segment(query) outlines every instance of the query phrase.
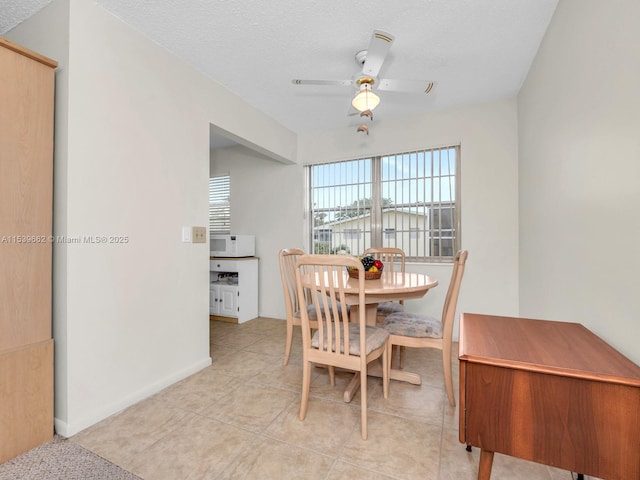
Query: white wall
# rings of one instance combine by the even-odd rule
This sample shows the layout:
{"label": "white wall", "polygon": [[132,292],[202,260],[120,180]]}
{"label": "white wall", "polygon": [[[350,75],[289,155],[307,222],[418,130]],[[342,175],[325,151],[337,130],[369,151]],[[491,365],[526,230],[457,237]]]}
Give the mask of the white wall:
{"label": "white wall", "polygon": [[[245,149],[216,151],[212,157],[212,173],[232,173],[232,230],[242,233],[257,233],[257,253],[261,257],[260,268],[260,315],[278,318],[285,317],[276,253],[281,247],[303,247],[303,206],[304,190],[302,165],[448,145],[461,144],[462,210],[462,247],[469,250],[469,258],[459,301],[459,311],[518,315],[517,123],[515,99],[403,119],[379,121],[377,116],[368,137],[356,132],[355,127],[299,136],[298,165],[284,166],[265,160]],[[412,271],[424,272],[437,278],[441,284],[421,300],[407,301],[407,309],[440,316],[451,273],[450,265],[416,265],[407,267]]]}
{"label": "white wall", "polygon": [[288,165],[272,161],[257,153],[243,147],[236,147],[227,149],[211,151],[211,175],[231,173],[231,232],[241,234],[256,234],[256,254],[259,258],[259,312],[261,316],[285,319],[284,303],[278,261],[278,251],[283,248],[303,248],[303,170],[298,164]]}
{"label": "white wall", "polygon": [[182,225],[208,225],[209,128],[210,122],[257,145],[275,157],[288,160],[296,148],[295,135],[180,61],[91,2],[83,0],[57,0],[6,36],[59,61],[64,81],[57,84],[56,109],[64,115],[56,121],[55,195],[54,214],[56,235],[71,237],[124,235],[129,239],[125,244],[54,244],[54,308],[56,431],[69,436],[209,364],[208,244],[185,244],[180,241]]}
{"label": "white wall", "polygon": [[633,0],[606,2],[595,0],[560,0],[541,47],[518,98],[519,115],[520,199],[520,303],[522,316],[582,323],[635,362],[640,364],[640,334],[638,280],[640,269],[640,215],[637,210],[640,203],[640,30],[636,22],[640,16],[640,2]]}
{"label": "white wall", "polygon": [[[458,305],[458,311],[514,315],[518,313],[518,285],[517,128],[516,104],[514,99],[488,103],[400,119],[385,119],[380,115],[376,116],[368,137],[351,128],[300,136],[297,156],[300,163],[309,164],[388,153],[392,153],[457,144],[461,144],[461,232],[462,248],[467,249],[469,254]],[[441,284],[421,300],[406,302],[408,311],[421,311],[440,317],[451,272],[450,266],[436,265],[416,265],[409,268],[434,276]],[[454,330],[457,339],[457,324]]]}

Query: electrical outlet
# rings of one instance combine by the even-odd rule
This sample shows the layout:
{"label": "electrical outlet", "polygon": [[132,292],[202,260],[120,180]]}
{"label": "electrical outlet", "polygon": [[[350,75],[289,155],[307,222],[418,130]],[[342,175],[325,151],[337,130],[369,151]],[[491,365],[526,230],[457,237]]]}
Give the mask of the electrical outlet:
{"label": "electrical outlet", "polygon": [[193,226],[192,229],[192,242],[195,243],[206,243],[206,227],[201,227]]}

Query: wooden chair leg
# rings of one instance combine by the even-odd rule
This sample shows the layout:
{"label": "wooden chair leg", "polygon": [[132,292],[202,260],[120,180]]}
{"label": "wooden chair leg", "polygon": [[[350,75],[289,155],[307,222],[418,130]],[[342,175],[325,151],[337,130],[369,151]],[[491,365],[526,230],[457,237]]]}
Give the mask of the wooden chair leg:
{"label": "wooden chair leg", "polygon": [[456,403],[455,398],[454,391],[452,374],[451,357],[451,353],[450,349],[445,347],[442,351],[442,357],[444,374],[444,378],[445,386],[450,405],[455,407]]}
{"label": "wooden chair leg", "polygon": [[383,374],[383,395],[386,400],[389,394],[389,381],[390,373],[391,359],[392,345],[388,341],[383,352],[382,360]]}
{"label": "wooden chair leg", "polygon": [[[399,370],[403,368],[404,359],[403,354],[404,356],[404,347],[397,345],[391,345],[389,354],[390,356],[391,366],[396,365]],[[396,359],[397,356],[397,361]]]}
{"label": "wooden chair leg", "polygon": [[361,407],[361,436],[362,440],[367,440],[368,435],[367,424],[367,370],[365,369],[360,372],[360,385]]}
{"label": "wooden chair leg", "polygon": [[301,405],[299,415],[300,420],[304,420],[307,411],[310,389],[311,367],[311,363],[304,359],[303,370],[302,395],[301,396]]}
{"label": "wooden chair leg", "polygon": [[335,379],[335,367],[333,366],[328,366],[329,375],[330,379],[330,383],[332,387],[335,387],[336,384]]}
{"label": "wooden chair leg", "polygon": [[283,363],[284,366],[288,365],[291,350],[293,335],[293,325],[287,320],[286,331],[286,336],[285,351]]}

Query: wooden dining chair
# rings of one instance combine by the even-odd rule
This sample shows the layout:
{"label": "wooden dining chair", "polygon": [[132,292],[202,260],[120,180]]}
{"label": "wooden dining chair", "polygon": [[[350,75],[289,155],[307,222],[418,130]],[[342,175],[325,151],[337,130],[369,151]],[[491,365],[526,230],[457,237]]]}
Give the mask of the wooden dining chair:
{"label": "wooden dining chair", "polygon": [[[305,420],[309,400],[312,362],[358,372],[360,376],[361,402],[361,438],[367,440],[367,365],[372,361],[382,357],[383,381],[383,397],[388,398],[390,360],[388,344],[389,332],[383,328],[366,325],[366,310],[364,286],[364,269],[360,261],[353,257],[342,255],[301,255],[297,261],[296,274],[296,282],[299,298],[303,297],[307,289],[310,293],[311,305],[317,320],[317,329],[313,331],[308,309],[301,309],[303,348],[303,377],[300,419]],[[346,270],[349,266],[359,270],[359,278],[350,280],[358,284],[358,315],[352,315],[351,320],[346,309],[338,306],[346,304],[345,287],[349,278]]]}
{"label": "wooden dining chair", "polygon": [[[405,253],[402,249],[393,247],[373,247],[365,250],[362,255],[371,255],[376,259],[381,261],[384,265],[384,271],[399,271],[405,274]],[[379,303],[377,307],[376,318],[376,323],[381,324],[389,314],[404,312],[404,301],[399,301],[391,301]]]}
{"label": "wooden dining chair", "polygon": [[[289,361],[293,337],[293,327],[301,325],[301,320],[300,311],[301,303],[298,296],[295,277],[296,263],[298,258],[306,252],[297,248],[288,248],[279,251],[279,263],[285,303],[286,317],[286,328],[285,351],[283,365],[287,365]],[[303,297],[302,305],[306,306],[306,299]]]}
{"label": "wooden dining chair", "polygon": [[[297,259],[306,252],[298,248],[288,248],[279,251],[279,263],[285,303],[286,319],[286,327],[285,350],[283,365],[288,365],[293,339],[293,330],[294,326],[301,326],[301,317],[300,312],[303,308],[309,311],[311,327],[315,329],[317,324],[315,316],[315,312],[309,300],[309,292],[305,291],[305,297],[299,297],[296,286],[295,272]],[[333,382],[333,374],[334,370],[330,369],[331,378]]]}
{"label": "wooden dining chair", "polygon": [[456,406],[453,386],[451,356],[453,327],[457,301],[468,253],[465,249],[456,253],[453,265],[452,275],[444,304],[442,318],[438,319],[424,315],[408,313],[395,313],[388,316],[381,325],[391,333],[390,342],[392,346],[420,348],[436,348],[442,351],[443,368],[445,385],[450,405]]}

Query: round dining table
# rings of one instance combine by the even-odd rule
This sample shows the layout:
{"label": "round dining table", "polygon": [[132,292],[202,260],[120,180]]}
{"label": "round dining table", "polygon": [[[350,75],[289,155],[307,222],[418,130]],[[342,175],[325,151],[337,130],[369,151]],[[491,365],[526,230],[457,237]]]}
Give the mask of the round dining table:
{"label": "round dining table", "polygon": [[[366,317],[368,325],[376,325],[377,303],[421,298],[432,288],[438,285],[438,280],[423,274],[407,272],[387,272],[383,271],[380,279],[368,279],[364,281],[365,289]],[[345,291],[347,304],[356,309],[354,313],[357,313],[358,303],[359,284],[358,279],[349,277],[347,281]]]}
{"label": "round dining table", "polygon": [[[368,279],[364,281],[366,312],[366,320],[368,325],[376,325],[377,304],[381,302],[414,299],[423,297],[430,289],[438,285],[438,281],[430,276],[420,273],[383,271],[380,279]],[[345,302],[351,306],[351,316],[355,317],[358,313],[359,306],[358,301],[359,284],[358,279],[349,278],[345,290]],[[418,385],[422,384],[419,374],[391,368],[390,379],[412,383]],[[350,402],[359,387],[360,381],[360,376],[355,374],[344,393],[344,402]],[[372,362],[368,369],[368,375],[382,377],[382,368],[378,362]]]}

